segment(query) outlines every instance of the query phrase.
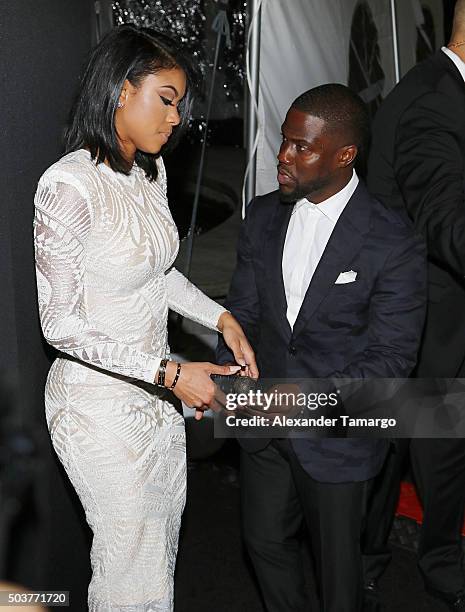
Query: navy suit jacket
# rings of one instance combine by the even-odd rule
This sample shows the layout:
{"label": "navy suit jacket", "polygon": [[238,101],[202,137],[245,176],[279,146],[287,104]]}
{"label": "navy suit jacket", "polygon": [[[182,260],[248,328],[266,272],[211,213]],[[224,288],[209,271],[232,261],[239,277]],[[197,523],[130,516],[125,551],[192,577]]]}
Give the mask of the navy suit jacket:
{"label": "navy suit jacket", "polygon": [[[414,367],[425,316],[426,292],[426,263],[423,242],[398,215],[370,196],[361,181],[337,222],[309,286],[293,329],[289,325],[286,315],[287,307],[282,271],[282,256],[286,234],[293,207],[280,201],[278,191],[254,199],[250,204],[239,236],[236,265],[226,306],[240,322],[256,353],[261,378],[407,378]],[[318,440],[293,439],[292,444],[301,464],[312,477],[322,482],[343,482],[367,480],[380,471],[388,445],[385,440],[327,438]],[[219,363],[235,361],[221,338],[216,352]],[[251,452],[263,447],[269,440],[243,440],[239,442]],[[340,272],[357,271],[356,282],[335,284]]]}

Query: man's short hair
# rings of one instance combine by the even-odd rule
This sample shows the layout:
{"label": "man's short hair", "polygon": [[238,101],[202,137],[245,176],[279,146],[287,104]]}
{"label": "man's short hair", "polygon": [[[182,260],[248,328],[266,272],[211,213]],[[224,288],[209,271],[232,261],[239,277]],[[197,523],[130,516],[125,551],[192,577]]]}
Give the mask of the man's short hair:
{"label": "man's short hair", "polygon": [[356,145],[360,154],[365,152],[368,145],[370,130],[370,118],[367,108],[359,96],[346,86],[334,83],[318,86],[303,93],[293,102],[291,107],[305,113],[324,120],[328,131],[334,131],[346,137],[345,145]]}

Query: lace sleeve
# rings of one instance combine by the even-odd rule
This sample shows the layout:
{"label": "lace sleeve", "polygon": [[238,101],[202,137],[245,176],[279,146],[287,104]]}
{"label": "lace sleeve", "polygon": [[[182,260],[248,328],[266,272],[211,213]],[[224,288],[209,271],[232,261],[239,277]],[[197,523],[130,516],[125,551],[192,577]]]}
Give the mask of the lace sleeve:
{"label": "lace sleeve", "polygon": [[91,209],[86,198],[78,190],[76,186],[56,181],[48,180],[43,177],[39,183],[35,198],[34,239],[39,310],[42,331],[47,342],[55,348],[80,360],[111,372],[153,383],[160,361],[160,357],[142,352],[128,345],[113,339],[93,326],[86,311],[86,288],[84,282],[86,243],[92,224]]}
{"label": "lace sleeve", "polygon": [[167,275],[167,283],[168,303],[170,308],[176,312],[190,319],[211,329],[217,330],[217,323],[220,315],[227,310],[218,304],[203,293],[184,276],[173,267]]}

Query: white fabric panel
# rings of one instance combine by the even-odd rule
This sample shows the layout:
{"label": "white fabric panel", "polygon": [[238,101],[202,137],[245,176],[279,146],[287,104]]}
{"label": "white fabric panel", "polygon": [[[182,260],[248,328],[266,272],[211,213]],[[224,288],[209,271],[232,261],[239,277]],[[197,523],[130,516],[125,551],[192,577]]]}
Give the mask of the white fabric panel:
{"label": "white fabric panel", "polygon": [[[359,0],[333,0],[329,2],[318,0],[266,0],[262,5],[259,112],[260,134],[257,155],[256,195],[277,189],[276,172],[276,156],[280,142],[280,128],[290,104],[303,91],[323,83],[336,82],[347,84],[349,64],[350,33],[353,14]],[[381,59],[386,76],[385,90],[389,90],[394,83],[390,5],[389,0],[368,0],[379,34],[379,43]]]}
{"label": "white fabric panel", "polygon": [[[280,142],[280,130],[285,114],[293,100],[302,92],[312,87],[329,82],[348,83],[350,36],[353,14],[360,0],[264,0],[262,7],[260,65],[259,123],[260,129],[257,156],[256,191],[258,195],[277,189],[276,172],[276,157]],[[386,77],[383,94],[387,94],[394,85],[394,72],[390,0],[367,0],[377,29],[381,63]],[[441,0],[425,0],[429,5]],[[404,0],[398,4],[410,4],[410,0]],[[411,5],[409,19],[413,21]],[[414,37],[416,40],[416,31],[414,26]]]}
{"label": "white fabric panel", "polygon": [[439,49],[444,43],[443,9],[442,0],[396,0],[397,24],[399,45],[400,65],[400,72],[402,76],[416,64],[417,26],[423,26],[423,16],[422,7],[428,8],[432,14],[435,26],[436,41],[436,49]]}

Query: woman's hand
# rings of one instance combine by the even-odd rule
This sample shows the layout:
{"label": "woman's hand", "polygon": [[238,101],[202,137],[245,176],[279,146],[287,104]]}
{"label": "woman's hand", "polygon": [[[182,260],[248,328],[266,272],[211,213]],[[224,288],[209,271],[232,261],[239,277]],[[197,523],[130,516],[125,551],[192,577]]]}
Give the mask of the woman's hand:
{"label": "woman's hand", "polygon": [[[236,365],[230,366],[228,365],[222,366],[207,362],[182,363],[179,377],[173,392],[178,398],[188,406],[196,409],[195,417],[198,421],[202,418],[204,410],[209,408],[220,409],[221,405],[216,402],[215,396],[217,389],[209,374],[231,375],[235,374],[240,370],[240,366]],[[166,368],[165,381],[165,386],[170,387],[175,378],[177,367],[177,363],[173,361],[168,361]]]}
{"label": "woman's hand", "polygon": [[232,352],[237,363],[242,366],[246,366],[246,375],[256,379],[258,378],[259,374],[254,352],[245,335],[240,325],[231,313],[225,311],[219,318],[217,325],[218,330],[222,333],[225,342]]}

